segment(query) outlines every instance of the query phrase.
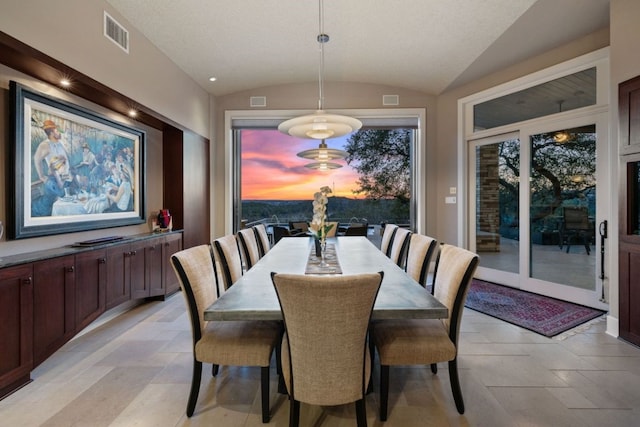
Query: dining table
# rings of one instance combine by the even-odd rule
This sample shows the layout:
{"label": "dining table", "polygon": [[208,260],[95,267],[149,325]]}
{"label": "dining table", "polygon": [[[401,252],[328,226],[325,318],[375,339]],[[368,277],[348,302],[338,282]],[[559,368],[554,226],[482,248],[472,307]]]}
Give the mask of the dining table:
{"label": "dining table", "polygon": [[204,311],[204,319],[208,321],[261,320],[282,320],[282,312],[271,278],[272,273],[336,275],[352,275],[364,273],[373,273],[382,271],[384,275],[372,312],[372,319],[411,319],[444,318],[448,317],[448,309],[429,292],[392,261],[364,236],[342,236],[326,239],[329,253],[328,266],[321,266],[315,252],[314,238],[284,237],[276,244],[251,268]]}

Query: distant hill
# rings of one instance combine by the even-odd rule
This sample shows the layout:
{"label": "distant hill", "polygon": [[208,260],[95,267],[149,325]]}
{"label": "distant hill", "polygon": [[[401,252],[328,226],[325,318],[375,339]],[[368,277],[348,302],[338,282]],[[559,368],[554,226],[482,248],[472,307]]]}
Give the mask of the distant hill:
{"label": "distant hill", "polygon": [[[353,199],[342,197],[330,197],[328,205],[328,219],[343,222],[347,222],[354,217],[359,219],[366,218],[369,224],[378,224],[382,222],[409,223],[409,204],[402,204],[394,199],[377,200]],[[280,223],[297,220],[305,220],[310,221],[312,217],[312,200],[298,200],[294,201],[282,200],[242,200],[242,219],[252,222],[266,219],[275,221],[274,215]]]}

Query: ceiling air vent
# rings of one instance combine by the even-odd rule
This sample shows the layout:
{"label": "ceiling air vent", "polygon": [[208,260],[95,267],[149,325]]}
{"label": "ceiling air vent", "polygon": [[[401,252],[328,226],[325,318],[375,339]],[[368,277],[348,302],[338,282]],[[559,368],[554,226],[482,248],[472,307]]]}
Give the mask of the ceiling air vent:
{"label": "ceiling air vent", "polygon": [[112,17],[105,11],[104,14],[104,35],[127,53],[129,53],[129,32]]}
{"label": "ceiling air vent", "polygon": [[397,95],[383,95],[383,105],[388,106],[395,106],[399,105],[399,96]]}
{"label": "ceiling air vent", "polygon": [[266,107],[266,96],[254,96],[250,97],[250,106],[253,107]]}

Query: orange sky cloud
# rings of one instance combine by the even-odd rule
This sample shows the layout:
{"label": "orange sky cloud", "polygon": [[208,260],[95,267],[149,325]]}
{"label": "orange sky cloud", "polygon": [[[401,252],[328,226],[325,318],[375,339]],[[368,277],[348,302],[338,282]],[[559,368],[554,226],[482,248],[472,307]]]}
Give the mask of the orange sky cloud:
{"label": "orange sky cloud", "polygon": [[[312,161],[295,156],[298,152],[308,149],[317,148],[320,142],[312,140],[303,140],[285,135],[275,130],[242,130],[241,135],[242,180],[241,191],[243,200],[311,200],[314,194],[321,187],[326,185],[334,189],[334,195],[353,198],[357,198],[351,191],[357,188],[356,183],[358,176],[354,169],[347,165],[344,160],[336,160],[344,166],[339,169],[328,171],[311,170],[304,165]],[[331,148],[343,149],[346,137],[327,140],[327,145]]]}

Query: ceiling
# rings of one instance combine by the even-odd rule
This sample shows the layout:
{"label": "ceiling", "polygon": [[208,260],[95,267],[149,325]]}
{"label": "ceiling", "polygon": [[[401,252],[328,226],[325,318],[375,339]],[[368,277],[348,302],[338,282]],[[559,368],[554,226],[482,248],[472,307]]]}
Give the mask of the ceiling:
{"label": "ceiling", "polygon": [[[324,31],[332,39],[325,46],[325,85],[334,82],[357,82],[396,86],[435,95],[600,29],[609,26],[609,0],[324,0]],[[266,86],[318,81],[319,53],[316,37],[319,31],[319,4],[313,0],[106,0],[126,19],[121,24],[138,30],[210,94],[219,96]],[[131,35],[131,49],[135,51],[136,35]],[[211,76],[218,78],[215,82],[208,81]]]}

